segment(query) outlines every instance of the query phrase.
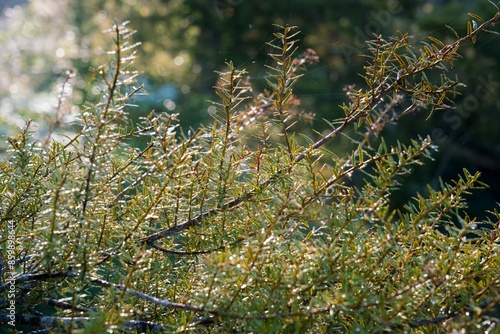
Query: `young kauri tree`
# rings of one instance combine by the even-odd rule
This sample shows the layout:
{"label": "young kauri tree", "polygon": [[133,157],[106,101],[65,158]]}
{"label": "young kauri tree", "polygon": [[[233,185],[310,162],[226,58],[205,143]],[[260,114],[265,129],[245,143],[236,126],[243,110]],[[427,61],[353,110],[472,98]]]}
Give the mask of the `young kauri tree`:
{"label": "young kauri tree", "polygon": [[[268,43],[272,65],[266,66],[268,90],[255,92],[250,75],[229,63],[217,82],[211,110],[213,125],[193,130],[179,129],[175,114],[153,112],[138,124],[130,124],[126,115],[141,88],[134,85],[133,57],[135,45],[129,43],[131,32],[123,23],[112,28],[115,45],[108,63],[94,70],[93,85],[102,91],[99,102],[87,104],[70,124],[64,124],[65,109],[61,107],[48,136],[35,138],[31,121],[9,140],[8,157],[0,163],[1,274],[0,291],[0,320],[3,330],[43,333],[165,332],[228,333],[369,333],[392,332],[419,333],[486,333],[499,332],[500,272],[499,212],[493,207],[486,221],[467,216],[465,197],[483,186],[479,174],[468,172],[423,194],[417,194],[403,207],[392,207],[389,199],[415,167],[426,162],[437,148],[428,137],[393,143],[384,142],[383,129],[406,115],[449,109],[462,84],[447,75],[447,67],[458,64],[460,47],[491,31],[500,18],[499,9],[488,21],[473,14],[466,36],[461,37],[451,28],[455,41],[447,44],[431,36],[417,45],[407,34],[369,39],[363,87],[346,86],[346,104],[332,107],[332,118],[324,120],[331,130],[306,135],[297,124],[313,116],[314,110],[303,111],[292,89],[309,65],[317,61],[314,51],[299,52],[297,27],[276,27],[273,40]],[[352,152],[337,149],[340,137],[352,141]],[[74,134],[65,138],[52,135],[70,125]],[[146,146],[139,148],[129,144],[139,137]]]}

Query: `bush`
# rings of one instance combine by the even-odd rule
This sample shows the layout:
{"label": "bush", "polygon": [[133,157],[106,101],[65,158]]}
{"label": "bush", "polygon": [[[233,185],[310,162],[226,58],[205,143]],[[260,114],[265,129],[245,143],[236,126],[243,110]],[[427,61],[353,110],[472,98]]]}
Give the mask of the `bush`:
{"label": "bush", "polygon": [[[465,173],[456,180],[418,195],[403,207],[391,208],[388,198],[414,167],[429,159],[436,148],[427,137],[392,145],[385,142],[381,130],[405,116],[426,108],[430,112],[451,108],[451,100],[462,84],[446,75],[446,66],[455,64],[460,46],[491,28],[500,17],[500,11],[487,22],[474,15],[467,35],[448,45],[432,37],[418,49],[405,34],[385,39],[379,36],[368,42],[369,60],[365,70],[366,88],[345,87],[348,102],[341,106],[344,117],[326,121],[332,130],[307,136],[299,125],[313,115],[302,111],[292,89],[307,65],[317,60],[312,49],[296,57],[298,31],[293,27],[278,27],[269,45],[274,65],[267,68],[269,92],[255,93],[245,72],[228,63],[214,89],[219,100],[210,108],[214,126],[187,131],[179,129],[175,114],[153,113],[134,126],[127,121],[128,106],[141,87],[134,87],[133,48],[129,43],[131,32],[124,24],[112,28],[116,45],[109,64],[95,70],[95,81],[102,91],[101,102],[86,105],[72,125],[75,134],[63,140],[31,138],[31,122],[9,139],[9,157],[0,164],[1,222],[4,229],[0,318],[6,329],[32,330],[99,333],[107,331],[154,332],[312,332],[316,333],[371,332],[482,332],[498,330],[498,315],[493,312],[500,300],[499,257],[499,212],[491,211],[491,221],[477,221],[466,214],[464,196],[483,186],[477,174]],[[340,137],[348,138],[354,147],[349,154],[337,149]],[[129,139],[139,137],[148,144],[142,148],[131,147]],[[51,134],[59,130],[65,115],[57,115]]]}

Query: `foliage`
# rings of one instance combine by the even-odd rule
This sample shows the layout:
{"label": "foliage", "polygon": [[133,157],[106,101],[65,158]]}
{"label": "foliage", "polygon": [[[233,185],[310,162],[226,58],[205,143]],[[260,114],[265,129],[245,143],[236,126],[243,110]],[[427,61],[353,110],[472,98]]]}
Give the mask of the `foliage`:
{"label": "foliage", "polygon": [[[214,125],[180,132],[175,114],[151,113],[131,128],[126,110],[131,98],[142,90],[134,81],[137,75],[131,68],[136,44],[129,44],[131,32],[124,24],[112,28],[116,45],[109,63],[94,70],[94,85],[100,89],[100,101],[87,104],[73,125],[76,135],[59,142],[52,134],[42,141],[32,140],[30,122],[9,140],[9,158],[0,164],[0,184],[3,257],[0,318],[8,327],[10,301],[15,301],[17,329],[97,333],[108,331],[167,332],[376,332],[391,331],[436,333],[458,331],[481,333],[498,329],[498,314],[491,313],[500,302],[499,213],[492,210],[490,220],[479,221],[464,214],[466,195],[483,186],[478,173],[463,172],[454,183],[441,183],[439,189],[428,188],[428,195],[418,194],[403,207],[390,208],[388,198],[415,167],[431,157],[436,148],[428,137],[390,145],[385,142],[380,131],[402,117],[426,108],[430,114],[449,107],[462,84],[447,75],[447,69],[458,57],[460,46],[491,29],[500,17],[500,11],[448,45],[433,37],[416,48],[406,34],[368,41],[369,58],[364,72],[365,87],[346,86],[347,102],[341,106],[343,117],[325,120],[331,130],[308,137],[296,129],[295,121],[312,116],[302,113],[292,89],[308,65],[318,60],[312,50],[297,56],[298,40],[295,26],[277,27],[269,46],[272,63],[266,67],[268,89],[257,94],[245,72],[229,62],[214,89],[218,98],[210,109]],[[349,155],[335,150],[338,137],[348,138],[356,147]],[[127,144],[132,136],[148,139],[145,149]],[[15,239],[15,260],[10,260],[9,240]],[[9,297],[10,280],[15,283],[15,299]],[[63,129],[56,122],[51,134]]]}
{"label": "foliage", "polygon": [[[76,69],[75,73],[71,107],[76,111],[83,101],[95,101],[95,86],[88,84],[88,65],[96,67],[103,61],[99,54],[108,49],[109,42],[101,32],[117,21],[131,20],[138,31],[136,39],[142,42],[136,63],[142,74],[139,80],[145,84],[150,95],[139,97],[135,103],[140,107],[128,110],[131,121],[136,122],[139,116],[146,116],[152,109],[175,111],[183,127],[198,127],[199,123],[207,124],[211,122],[205,101],[211,98],[211,89],[216,80],[213,70],[221,70],[228,58],[238,67],[244,67],[252,77],[252,86],[260,92],[266,84],[262,64],[270,61],[263,40],[269,39],[271,23],[298,25],[301,29],[301,47],[314,49],[321,60],[299,80],[294,90],[304,109],[313,110],[317,117],[313,124],[316,131],[325,131],[325,124],[319,120],[339,117],[338,109],[329,107],[347,101],[340,88],[347,84],[362,84],[362,78],[356,75],[363,70],[366,39],[372,39],[373,33],[388,36],[395,31],[407,31],[418,40],[431,34],[446,43],[452,43],[455,35],[444,24],[454,27],[461,34],[465,34],[470,11],[489,18],[496,9],[486,1],[449,0],[407,1],[348,0],[334,5],[327,1],[302,1],[289,0],[272,3],[237,0],[149,0],[145,1],[125,0],[76,2],[65,0],[31,0],[28,5],[7,11],[0,19],[0,43],[6,55],[0,61],[0,133],[12,135],[16,126],[23,126],[25,118],[35,118],[37,126],[34,136],[45,135],[47,124],[43,122],[57,102],[57,90],[64,79],[64,70],[70,65]],[[429,135],[441,149],[434,155],[435,161],[428,163],[404,181],[404,190],[390,199],[399,206],[408,200],[415,191],[425,192],[425,182],[437,186],[439,182],[438,176],[451,181],[464,165],[471,170],[478,170],[491,187],[477,194],[473,199],[474,209],[467,209],[471,215],[480,216],[500,198],[499,130],[497,122],[490,121],[499,117],[500,103],[496,98],[499,85],[500,44],[488,42],[491,36],[483,36],[474,44],[464,45],[461,52],[467,59],[448,69],[450,78],[457,74],[467,85],[455,99],[457,112],[436,113],[429,120],[410,116],[398,123],[398,127],[388,127],[384,134],[386,141],[393,144],[397,139],[407,141],[418,133]],[[337,146],[344,145],[347,152],[352,149],[347,140]],[[0,155],[5,154],[5,145],[0,141]],[[310,135],[308,123],[302,131]]]}

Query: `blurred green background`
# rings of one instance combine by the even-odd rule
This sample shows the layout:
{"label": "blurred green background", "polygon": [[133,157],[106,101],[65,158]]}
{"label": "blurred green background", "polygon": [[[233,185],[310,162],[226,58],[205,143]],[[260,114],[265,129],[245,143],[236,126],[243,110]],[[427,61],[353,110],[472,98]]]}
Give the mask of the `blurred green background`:
{"label": "blurred green background", "polygon": [[[97,67],[104,59],[103,52],[113,47],[111,37],[101,32],[116,22],[130,21],[129,26],[138,31],[133,39],[142,43],[138,50],[136,68],[141,74],[139,78],[150,94],[136,98],[137,108],[130,109],[132,120],[147,115],[151,110],[178,113],[184,130],[210,121],[207,110],[217,76],[214,71],[224,69],[224,62],[230,60],[240,69],[247,69],[256,88],[264,89],[268,47],[265,43],[273,38],[273,23],[295,25],[300,28],[301,50],[312,47],[320,57],[320,62],[309,70],[299,82],[295,91],[305,111],[317,114],[312,126],[320,131],[327,127],[322,118],[332,120],[343,115],[338,105],[346,100],[342,87],[351,83],[363,88],[363,79],[358,75],[366,62],[366,49],[364,41],[378,34],[388,37],[399,31],[409,33],[417,46],[430,35],[450,43],[455,36],[445,25],[451,26],[460,34],[465,34],[469,11],[488,19],[496,10],[487,0],[469,1],[455,0],[415,1],[346,0],[342,1],[298,0],[259,1],[245,0],[93,0],[81,1],[59,0],[37,0],[27,1],[3,0],[0,4],[0,135],[9,135],[29,117],[37,120],[36,136],[43,137],[49,131],[44,124],[54,118],[58,97],[68,69],[74,69],[77,74],[63,93],[68,98],[62,108],[69,108],[65,121],[70,123],[84,101],[92,101],[98,93],[89,80],[91,67]],[[500,97],[500,41],[498,36],[483,34],[474,45],[467,45],[460,53],[465,57],[449,69],[451,78],[456,74],[466,85],[457,99],[455,112],[436,113],[426,122],[427,111],[404,118],[399,125],[387,127],[384,134],[389,141],[399,140],[406,143],[418,134],[431,135],[440,149],[434,161],[416,170],[412,176],[402,180],[403,189],[392,198],[395,206],[418,193],[426,194],[425,184],[438,185],[439,176],[446,181],[456,178],[463,168],[483,173],[483,181],[490,185],[489,189],[479,191],[470,197],[470,215],[484,217],[483,208],[493,208],[500,199]],[[0,144],[0,154],[5,154],[6,144],[4,140]]]}

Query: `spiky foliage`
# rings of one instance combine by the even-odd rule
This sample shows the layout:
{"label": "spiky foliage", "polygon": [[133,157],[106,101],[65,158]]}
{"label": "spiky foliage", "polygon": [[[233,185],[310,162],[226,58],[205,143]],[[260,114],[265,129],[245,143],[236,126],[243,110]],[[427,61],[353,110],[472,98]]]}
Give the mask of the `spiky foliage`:
{"label": "spiky foliage", "polygon": [[[407,34],[388,39],[378,36],[368,43],[369,56],[365,88],[346,87],[349,102],[341,106],[345,116],[327,121],[332,130],[312,138],[305,136],[295,124],[302,114],[292,88],[307,64],[317,59],[311,50],[296,58],[298,30],[294,27],[278,27],[272,41],[267,92],[255,94],[245,72],[228,63],[214,90],[219,99],[212,106],[213,126],[182,134],[177,129],[175,115],[153,113],[129,130],[126,109],[129,99],[141,89],[132,85],[135,73],[130,71],[134,48],[127,43],[130,32],[124,25],[114,27],[116,47],[109,65],[96,69],[96,84],[103,88],[101,102],[86,106],[75,125],[77,133],[65,143],[48,141],[42,146],[30,136],[30,123],[10,140],[9,159],[0,164],[0,184],[3,257],[0,320],[8,327],[10,301],[15,301],[16,328],[71,332],[80,328],[89,333],[109,331],[342,333],[347,332],[483,332],[498,327],[498,314],[490,313],[500,302],[499,212],[492,211],[492,220],[479,222],[464,213],[464,196],[482,185],[477,174],[466,172],[456,180],[417,196],[404,207],[391,209],[388,198],[414,166],[425,162],[436,148],[427,137],[388,146],[380,135],[384,126],[421,109],[436,110],[447,108],[460,83],[446,76],[446,66],[457,59],[460,46],[491,27],[500,17],[500,12],[448,46],[433,37],[419,49],[410,43]],[[349,155],[336,150],[334,138],[347,133],[355,146]],[[147,147],[139,149],[126,144],[133,135],[148,139]]]}

